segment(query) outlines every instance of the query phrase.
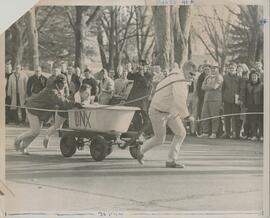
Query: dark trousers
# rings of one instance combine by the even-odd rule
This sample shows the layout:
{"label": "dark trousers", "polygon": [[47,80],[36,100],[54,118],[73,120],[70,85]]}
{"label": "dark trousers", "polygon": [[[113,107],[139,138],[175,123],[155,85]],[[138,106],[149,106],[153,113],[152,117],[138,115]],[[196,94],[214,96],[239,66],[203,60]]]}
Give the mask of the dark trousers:
{"label": "dark trousers", "polygon": [[[241,125],[240,115],[235,115],[233,116],[226,116],[225,119],[225,131],[227,135],[231,135],[231,131],[233,131],[233,132],[238,139],[240,135]],[[240,113],[240,106],[238,105],[237,104],[224,102],[224,114],[231,114]]]}
{"label": "dark trousers", "polygon": [[[259,137],[259,138],[263,136],[263,115],[261,114],[250,114],[252,115],[247,115],[247,119],[250,126],[251,132],[251,136],[254,137]],[[258,112],[258,113],[263,111],[263,107],[260,105],[250,105],[252,106],[248,106],[248,111],[246,112],[250,112],[254,113]]]}
{"label": "dark trousers", "polygon": [[[26,118],[26,110],[23,108],[17,108],[13,110],[10,110],[10,115],[13,119],[13,121],[17,124],[21,123],[24,124],[25,124]],[[17,106],[21,106],[19,95],[17,95]],[[21,113],[21,117],[20,118],[19,113]]]}
{"label": "dark trousers", "polygon": [[243,136],[251,137],[252,135],[251,128],[249,123],[248,116],[246,120],[243,124]]}
{"label": "dark trousers", "polygon": [[[5,109],[5,119],[7,125],[12,119],[12,116],[10,108],[10,106],[6,106]],[[5,103],[6,105],[10,105],[11,104],[11,100],[10,97],[6,96]]]}
{"label": "dark trousers", "polygon": [[[201,97],[201,99],[199,96],[198,102],[197,115],[197,119],[201,119],[202,115],[202,111],[204,100],[205,99]],[[197,133],[199,136],[202,132],[202,122],[198,122],[197,125]]]}

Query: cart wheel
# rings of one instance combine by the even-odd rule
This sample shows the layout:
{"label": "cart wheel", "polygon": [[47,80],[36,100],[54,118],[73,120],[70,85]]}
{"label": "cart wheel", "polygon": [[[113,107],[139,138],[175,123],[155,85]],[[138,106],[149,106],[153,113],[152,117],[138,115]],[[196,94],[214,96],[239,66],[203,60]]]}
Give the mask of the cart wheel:
{"label": "cart wheel", "polygon": [[96,136],[92,141],[91,145],[90,146],[90,153],[93,159],[97,161],[101,161],[104,160],[108,153],[109,144],[107,140],[106,140],[101,136]]}
{"label": "cart wheel", "polygon": [[77,141],[76,141],[75,137],[66,135],[67,136],[63,136],[60,141],[60,148],[61,152],[64,157],[70,157],[75,154],[76,150]]}
{"label": "cart wheel", "polygon": [[138,146],[135,146],[129,147],[129,151],[131,155],[134,159],[137,159],[137,155],[138,151],[140,148],[139,144]]}
{"label": "cart wheel", "polygon": [[107,156],[111,154],[113,150],[112,146],[108,146],[107,151]]}

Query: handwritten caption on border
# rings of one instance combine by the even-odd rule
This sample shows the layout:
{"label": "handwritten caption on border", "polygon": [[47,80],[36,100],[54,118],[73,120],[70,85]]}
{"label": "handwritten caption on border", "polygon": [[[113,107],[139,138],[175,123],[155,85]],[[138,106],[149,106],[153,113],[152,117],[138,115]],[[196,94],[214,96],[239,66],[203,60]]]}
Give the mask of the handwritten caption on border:
{"label": "handwritten caption on border", "polygon": [[192,5],[194,2],[194,0],[157,0],[157,4],[160,5],[173,5],[177,4],[184,5]]}

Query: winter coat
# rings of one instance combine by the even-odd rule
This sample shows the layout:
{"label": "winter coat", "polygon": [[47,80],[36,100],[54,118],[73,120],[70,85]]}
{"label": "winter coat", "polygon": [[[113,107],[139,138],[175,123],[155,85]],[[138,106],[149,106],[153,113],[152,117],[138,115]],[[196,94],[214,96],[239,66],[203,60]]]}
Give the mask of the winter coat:
{"label": "winter coat", "polygon": [[34,76],[29,77],[27,84],[27,94],[29,98],[32,94],[37,94],[46,87],[47,82],[47,78],[45,76],[41,75],[39,77],[36,75],[32,75]]}
{"label": "winter coat", "polygon": [[185,117],[189,116],[189,113],[187,105],[188,89],[188,84],[184,78],[183,75],[179,74],[171,74],[160,82],[157,86],[156,90],[160,90],[159,91],[155,93],[153,98],[152,99],[150,107],[151,107],[159,111],[166,112],[174,116],[179,114],[181,118],[185,118]]}
{"label": "winter coat", "polygon": [[202,85],[202,90],[206,91],[205,92],[204,98],[204,102],[213,102],[213,101],[222,103],[221,102],[222,100],[222,90],[223,78],[220,74],[215,76],[211,75],[207,76],[204,81]]}
{"label": "winter coat", "polygon": [[236,75],[234,76],[230,74],[226,74],[223,78],[224,79],[223,83],[222,94],[223,102],[230,103],[236,103],[236,95],[240,95],[240,77],[236,76]]}
{"label": "winter coat", "polygon": [[263,84],[261,82],[255,83],[257,84],[253,84],[250,82],[247,83],[246,92],[246,97],[244,103],[247,107],[254,105],[263,105],[263,89]]}
{"label": "winter coat", "polygon": [[127,77],[129,80],[133,80],[134,82],[128,97],[127,100],[128,101],[129,101],[146,96],[145,98],[141,100],[128,104],[130,106],[136,106],[141,108],[142,110],[147,111],[148,109],[149,102],[149,98],[147,96],[150,95],[152,88],[152,83],[151,85],[152,79],[151,81],[151,76],[149,73],[145,73],[145,75],[143,76],[138,72],[134,72],[136,73],[129,73]]}
{"label": "winter coat", "polygon": [[27,83],[28,79],[27,75],[22,72],[20,72],[20,74],[18,76],[18,92],[16,89],[16,77],[14,73],[10,75],[8,82],[7,97],[8,95],[11,99],[11,110],[15,110],[17,105],[17,92],[19,95],[19,99],[21,106],[24,106],[27,96]]}

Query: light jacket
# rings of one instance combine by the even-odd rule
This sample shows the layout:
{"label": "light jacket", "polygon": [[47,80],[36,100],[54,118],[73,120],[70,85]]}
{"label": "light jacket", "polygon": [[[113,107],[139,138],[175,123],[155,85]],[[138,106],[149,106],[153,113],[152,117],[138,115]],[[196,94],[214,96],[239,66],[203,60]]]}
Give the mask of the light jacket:
{"label": "light jacket", "polygon": [[189,112],[187,106],[188,86],[188,82],[183,78],[185,77],[181,74],[177,74],[173,73],[160,82],[157,86],[156,91],[153,98],[150,107],[151,107],[159,111],[164,112],[170,113],[172,115],[180,115],[181,118],[185,118],[185,117],[189,116]]}
{"label": "light jacket", "polygon": [[98,100],[99,104],[103,104],[105,105],[109,104],[109,103],[112,98],[114,91],[114,82],[111,78],[107,78],[102,80],[101,79],[100,88],[100,93],[98,97]]}
{"label": "light jacket", "polygon": [[[21,106],[24,106],[27,96],[27,83],[28,79],[27,75],[22,72],[20,72],[18,80],[18,88],[19,98]],[[16,77],[13,72],[12,76],[11,74],[8,81],[7,97],[8,95],[11,99],[11,110],[15,110],[17,105],[17,98],[16,81]]]}

